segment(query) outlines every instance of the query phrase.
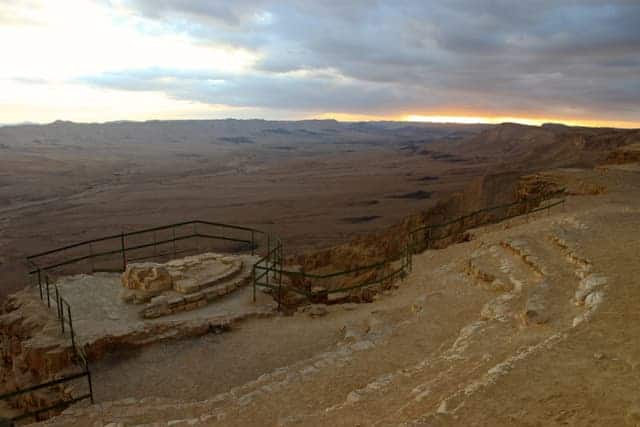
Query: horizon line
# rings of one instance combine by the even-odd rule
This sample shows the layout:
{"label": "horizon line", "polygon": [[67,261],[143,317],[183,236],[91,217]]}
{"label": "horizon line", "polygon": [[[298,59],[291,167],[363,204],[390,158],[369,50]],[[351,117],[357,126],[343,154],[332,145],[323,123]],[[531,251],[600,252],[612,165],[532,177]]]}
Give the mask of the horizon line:
{"label": "horizon line", "polygon": [[401,123],[445,125],[478,126],[482,125],[489,126],[495,126],[509,124],[534,127],[542,127],[546,125],[557,125],[569,127],[594,128],[605,128],[635,130],[640,130],[640,123],[622,121],[572,120],[551,120],[508,117],[488,118],[461,116],[426,116],[409,115],[402,118],[383,118],[363,117],[359,119],[355,117],[351,118],[346,117],[320,116],[296,119],[273,119],[257,117],[241,118],[234,117],[214,118],[190,118],[182,117],[178,118],[138,119],[123,119],[100,121],[78,121],[62,119],[58,119],[51,121],[26,121],[7,123],[0,123],[0,127],[39,126],[46,126],[61,123],[94,125],[121,123],[179,122],[184,121],[224,121],[228,120],[245,121],[290,122],[321,121],[332,121],[340,123]]}

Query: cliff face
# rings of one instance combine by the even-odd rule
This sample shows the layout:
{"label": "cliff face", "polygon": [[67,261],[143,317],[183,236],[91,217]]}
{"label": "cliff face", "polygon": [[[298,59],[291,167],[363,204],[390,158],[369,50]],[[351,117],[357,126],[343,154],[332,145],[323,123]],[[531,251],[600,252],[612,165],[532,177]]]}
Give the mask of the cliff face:
{"label": "cliff face", "polygon": [[481,157],[494,157],[502,159],[503,166],[511,170],[518,170],[522,172],[530,172],[544,168],[570,167],[593,167],[605,160],[610,152],[624,146],[640,142],[640,131],[602,128],[584,128],[555,125],[546,125],[539,127],[511,124],[503,124],[484,131],[469,139],[451,146],[441,146],[445,150],[449,149],[455,153]]}
{"label": "cliff face", "polygon": [[605,164],[620,164],[631,163],[640,161],[640,143],[635,143],[635,142],[628,145],[623,146],[613,151],[607,156]]}
{"label": "cliff face", "polygon": [[[299,266],[306,272],[326,273],[350,269],[400,255],[404,249],[409,231],[425,225],[443,223],[479,209],[526,200],[538,199],[560,190],[566,185],[570,185],[570,194],[598,194],[604,191],[598,183],[577,182],[568,176],[555,174],[547,175],[540,172],[551,168],[574,167],[595,167],[600,164],[621,161],[632,161],[640,156],[640,144],[634,145],[640,138],[640,131],[630,130],[575,128],[558,125],[548,125],[536,127],[513,124],[503,124],[484,131],[462,142],[444,145],[432,144],[435,148],[456,154],[471,157],[497,156],[503,158],[503,164],[486,171],[484,176],[473,181],[466,190],[452,195],[440,201],[436,206],[407,218],[401,223],[378,233],[356,238],[345,244],[322,250],[310,252],[292,257],[288,261]],[[439,244],[444,245],[465,239],[464,231],[458,232],[453,225],[450,230],[456,236]],[[480,216],[471,220],[480,225],[489,218]],[[330,285],[337,288],[346,285],[335,281]],[[362,278],[349,278],[357,283]],[[521,213],[527,207],[521,206]],[[509,214],[517,214],[516,209]]]}
{"label": "cliff face", "polygon": [[[53,311],[48,309],[36,295],[28,290],[24,290],[10,296],[5,302],[0,310],[0,394],[31,386],[55,379],[59,375],[74,369],[73,354],[68,337],[61,336],[58,322]],[[51,405],[70,396],[72,390],[65,386],[55,386],[17,397],[11,401],[12,406],[22,410],[31,411]]]}
{"label": "cliff face", "polygon": [[[515,215],[523,212],[528,208],[534,208],[541,199],[559,190],[560,186],[555,183],[528,178],[522,178],[519,172],[504,172],[486,175],[475,181],[466,191],[454,194],[426,211],[405,219],[402,223],[376,234],[356,238],[345,244],[323,250],[298,255],[289,259],[290,263],[297,264],[306,272],[325,273],[347,270],[392,258],[399,259],[405,250],[410,232],[422,226],[445,223],[468,213],[490,207],[528,200],[533,202],[529,205],[516,205],[495,215]],[[451,234],[451,238],[442,240],[433,244],[440,247],[466,239],[465,229],[495,221],[490,214],[479,214],[465,220],[464,224],[453,224],[439,231],[441,236]],[[334,280],[331,284],[335,289],[349,284]],[[349,282],[362,283],[362,278],[348,278]],[[425,237],[420,234],[419,239]]]}

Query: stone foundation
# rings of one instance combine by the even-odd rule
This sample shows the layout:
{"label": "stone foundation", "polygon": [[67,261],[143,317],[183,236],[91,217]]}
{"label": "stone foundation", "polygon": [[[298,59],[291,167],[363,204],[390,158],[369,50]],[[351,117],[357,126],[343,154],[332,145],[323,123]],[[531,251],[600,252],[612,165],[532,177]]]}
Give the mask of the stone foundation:
{"label": "stone foundation", "polygon": [[143,318],[151,319],[186,311],[198,309],[232,292],[250,281],[250,270],[239,257],[210,253],[205,253],[174,260],[163,264],[149,263],[130,264],[122,276],[122,283],[125,289],[120,297],[126,302],[139,304],[147,303],[140,313]]}

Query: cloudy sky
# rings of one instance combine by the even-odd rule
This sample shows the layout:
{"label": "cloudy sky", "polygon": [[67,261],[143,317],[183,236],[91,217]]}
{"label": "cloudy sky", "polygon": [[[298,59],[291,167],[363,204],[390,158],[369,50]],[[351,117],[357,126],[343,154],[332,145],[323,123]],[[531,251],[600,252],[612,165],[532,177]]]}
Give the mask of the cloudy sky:
{"label": "cloudy sky", "polygon": [[392,119],[397,120],[500,121],[509,120],[536,123],[553,120],[571,123],[640,127],[640,1],[554,0],[295,0],[55,0],[0,0],[0,123],[59,120],[90,121],[236,117],[243,118],[295,119],[332,117],[344,120]]}

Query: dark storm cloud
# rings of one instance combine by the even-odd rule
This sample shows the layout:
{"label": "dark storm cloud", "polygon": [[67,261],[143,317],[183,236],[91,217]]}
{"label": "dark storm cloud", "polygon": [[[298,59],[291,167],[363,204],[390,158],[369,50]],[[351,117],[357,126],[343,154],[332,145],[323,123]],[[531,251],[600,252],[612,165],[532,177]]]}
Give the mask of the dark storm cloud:
{"label": "dark storm cloud", "polygon": [[[302,75],[258,73],[242,74],[209,74],[182,72],[174,70],[149,69],[147,70],[131,70],[115,73],[107,73],[87,79],[90,84],[132,91],[163,91],[175,98],[192,100],[213,104],[222,104],[241,107],[251,106],[272,109],[288,109],[300,111],[338,111],[357,112],[365,110],[372,113],[385,114],[390,108],[401,109],[410,101],[401,91],[390,85],[372,85],[357,81],[344,82],[337,80],[330,74],[319,73]],[[419,102],[416,97],[412,96],[413,102]]]}
{"label": "dark storm cloud", "polygon": [[301,1],[237,0],[233,1],[155,0],[129,0],[124,3],[137,14],[163,23],[177,31],[188,33],[202,41],[245,48],[259,53],[262,59],[249,74],[217,76],[207,75],[187,76],[177,70],[125,71],[115,74],[90,78],[93,83],[135,89],[153,86],[176,97],[223,104],[314,111],[339,111],[367,113],[409,111],[449,108],[482,110],[497,113],[538,112],[545,115],[570,112],[586,116],[636,120],[640,111],[640,63],[640,1],[559,0],[519,1],[508,0],[390,1]]}

